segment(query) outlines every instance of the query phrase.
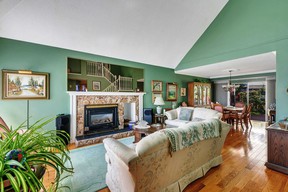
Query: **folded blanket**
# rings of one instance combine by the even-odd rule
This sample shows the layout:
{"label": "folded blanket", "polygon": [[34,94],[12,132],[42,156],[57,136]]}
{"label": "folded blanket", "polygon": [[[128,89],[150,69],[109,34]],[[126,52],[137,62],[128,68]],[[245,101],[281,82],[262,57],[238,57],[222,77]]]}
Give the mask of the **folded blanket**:
{"label": "folded blanket", "polygon": [[161,130],[169,139],[172,153],[173,152],[175,152],[184,148],[188,147],[194,143],[200,141],[207,139],[213,138],[220,137],[221,133],[221,123],[219,119],[209,119],[199,122],[193,122],[189,123],[182,127],[176,128],[169,128]]}

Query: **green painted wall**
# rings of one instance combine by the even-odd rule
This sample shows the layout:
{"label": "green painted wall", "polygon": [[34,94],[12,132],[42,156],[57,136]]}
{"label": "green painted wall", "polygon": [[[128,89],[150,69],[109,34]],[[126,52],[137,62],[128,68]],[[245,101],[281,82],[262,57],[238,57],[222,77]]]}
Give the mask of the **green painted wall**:
{"label": "green painted wall", "polygon": [[288,15],[288,1],[282,0],[275,1],[267,0],[229,0],[229,1],[224,8],[205,32],[183,59],[176,69],[176,71],[182,69],[189,68],[193,66],[200,66],[233,59],[259,54],[272,51],[277,51],[276,59],[277,65],[276,70],[276,84],[277,120],[288,117],[288,95],[286,91],[288,84],[288,55],[288,27],[287,23]]}
{"label": "green painted wall", "polygon": [[[155,107],[152,103],[151,80],[161,80],[164,84],[163,97],[165,100],[166,86],[166,82],[176,82],[179,87],[187,87],[187,82],[193,81],[193,77],[175,74],[173,69],[164,68],[116,59],[79,52],[57,48],[18,41],[0,38],[0,69],[6,69],[17,70],[22,69],[50,73],[50,91],[51,95],[49,100],[30,100],[30,124],[43,117],[52,116],[62,113],[69,113],[69,96],[66,91],[67,89],[67,58],[78,58],[84,60],[96,61],[114,64],[124,66],[144,69],[144,77],[145,81],[144,85],[144,89],[146,93],[144,97],[144,107],[149,108],[151,107],[155,109]],[[0,99],[0,116],[6,121],[8,125],[15,127],[26,120],[26,110],[27,104],[26,100],[4,100]],[[187,101],[187,97],[178,96],[178,102],[183,100]],[[171,102],[166,102],[165,108],[171,107]],[[2,84],[0,88],[2,93]],[[180,95],[180,88],[178,91]]]}

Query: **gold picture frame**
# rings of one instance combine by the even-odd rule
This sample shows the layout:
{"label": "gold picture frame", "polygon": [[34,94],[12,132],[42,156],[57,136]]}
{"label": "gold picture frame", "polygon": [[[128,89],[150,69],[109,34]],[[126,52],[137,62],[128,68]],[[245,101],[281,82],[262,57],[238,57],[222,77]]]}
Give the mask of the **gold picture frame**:
{"label": "gold picture frame", "polygon": [[166,90],[167,88],[166,93],[166,100],[169,101],[177,101],[178,92],[177,88],[177,84],[175,83],[167,83],[166,86]]}
{"label": "gold picture frame", "polygon": [[156,80],[152,80],[151,82],[151,86],[152,92],[162,92],[163,88],[163,82],[161,81]]}
{"label": "gold picture frame", "polygon": [[49,99],[50,95],[49,86],[49,73],[35,72],[24,70],[17,71],[15,70],[2,70],[2,99],[29,99],[27,100],[36,99]]}

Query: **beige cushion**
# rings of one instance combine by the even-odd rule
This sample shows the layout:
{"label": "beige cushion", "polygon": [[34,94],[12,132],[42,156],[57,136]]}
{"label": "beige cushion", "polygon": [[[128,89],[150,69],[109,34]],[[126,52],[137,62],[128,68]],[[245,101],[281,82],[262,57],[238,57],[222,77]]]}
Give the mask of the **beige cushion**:
{"label": "beige cushion", "polygon": [[216,118],[220,119],[222,115],[222,114],[217,111],[211,109],[203,108],[196,108],[194,109],[193,118],[209,119],[212,118]]}
{"label": "beige cushion", "polygon": [[168,120],[172,120],[177,119],[178,114],[177,116],[177,110],[175,109],[172,110],[168,111],[165,112],[165,116],[166,116]]}

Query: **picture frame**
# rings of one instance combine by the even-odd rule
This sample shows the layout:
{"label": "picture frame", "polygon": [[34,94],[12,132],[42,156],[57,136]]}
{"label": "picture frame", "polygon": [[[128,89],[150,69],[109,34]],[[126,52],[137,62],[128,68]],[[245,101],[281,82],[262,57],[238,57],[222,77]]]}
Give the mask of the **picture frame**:
{"label": "picture frame", "polygon": [[163,86],[163,82],[161,81],[156,80],[152,80],[151,83],[152,92],[162,92]]}
{"label": "picture frame", "polygon": [[100,91],[101,89],[101,82],[99,81],[92,81],[92,90],[96,91]]}
{"label": "picture frame", "polygon": [[36,99],[49,99],[50,97],[50,74],[48,73],[28,71],[29,70],[18,70],[20,71],[12,70],[2,70],[2,99],[25,99],[29,100]]}
{"label": "picture frame", "polygon": [[166,100],[169,101],[177,101],[178,92],[177,88],[177,84],[175,83],[167,83],[166,86]]}
{"label": "picture frame", "polygon": [[156,97],[162,97],[162,93],[152,93],[152,103],[154,104]]}
{"label": "picture frame", "polygon": [[180,95],[182,96],[186,96],[186,88],[181,88]]}

